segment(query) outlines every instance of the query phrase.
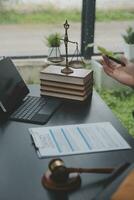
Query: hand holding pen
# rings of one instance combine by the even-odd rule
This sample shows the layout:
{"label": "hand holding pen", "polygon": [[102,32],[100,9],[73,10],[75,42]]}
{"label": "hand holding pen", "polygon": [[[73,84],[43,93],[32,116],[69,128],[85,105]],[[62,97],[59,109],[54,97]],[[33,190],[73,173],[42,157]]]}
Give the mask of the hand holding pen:
{"label": "hand holding pen", "polygon": [[[114,61],[114,62],[123,66],[127,65],[126,64],[124,58],[122,56],[123,60],[123,61],[120,59],[115,58],[111,56],[105,55],[103,56],[106,57],[110,60]],[[105,58],[104,57],[104,59],[105,59]]]}
{"label": "hand holding pen", "polygon": [[134,63],[128,61],[125,57],[121,57],[120,63],[115,62],[115,58],[114,61],[111,59],[107,57],[109,56],[103,55],[102,65],[104,70],[106,74],[110,76],[114,79],[118,81],[123,84],[134,87]]}

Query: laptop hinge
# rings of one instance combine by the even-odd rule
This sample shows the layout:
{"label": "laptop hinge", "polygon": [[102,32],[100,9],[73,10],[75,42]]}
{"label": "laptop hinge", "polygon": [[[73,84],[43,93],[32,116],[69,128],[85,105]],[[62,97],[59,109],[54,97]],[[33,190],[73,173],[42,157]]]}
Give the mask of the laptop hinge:
{"label": "laptop hinge", "polygon": [[0,106],[3,112],[7,112],[7,111],[1,101],[0,102]]}

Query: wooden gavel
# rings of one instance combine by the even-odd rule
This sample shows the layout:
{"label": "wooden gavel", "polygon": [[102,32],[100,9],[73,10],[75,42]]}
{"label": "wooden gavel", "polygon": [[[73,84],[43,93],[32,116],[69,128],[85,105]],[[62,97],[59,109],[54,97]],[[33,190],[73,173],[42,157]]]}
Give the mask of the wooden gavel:
{"label": "wooden gavel", "polygon": [[67,168],[64,164],[63,160],[59,159],[54,159],[50,161],[49,165],[49,169],[51,173],[51,179],[57,183],[64,183],[68,180],[70,172],[71,173],[110,173],[114,171],[114,168],[73,168],[71,167]]}

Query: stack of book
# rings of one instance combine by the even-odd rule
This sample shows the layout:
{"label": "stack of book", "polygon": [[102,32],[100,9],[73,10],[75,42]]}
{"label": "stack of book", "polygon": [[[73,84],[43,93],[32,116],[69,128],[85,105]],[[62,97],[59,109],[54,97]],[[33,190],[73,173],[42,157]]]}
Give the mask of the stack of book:
{"label": "stack of book", "polygon": [[84,101],[88,96],[92,94],[93,84],[93,72],[92,70],[84,69],[85,68],[77,69],[73,69],[73,73],[67,74],[62,73],[61,70],[65,67],[50,65],[47,68],[43,69],[40,73],[40,87],[41,95],[50,96],[68,99],[76,100],[80,101]]}

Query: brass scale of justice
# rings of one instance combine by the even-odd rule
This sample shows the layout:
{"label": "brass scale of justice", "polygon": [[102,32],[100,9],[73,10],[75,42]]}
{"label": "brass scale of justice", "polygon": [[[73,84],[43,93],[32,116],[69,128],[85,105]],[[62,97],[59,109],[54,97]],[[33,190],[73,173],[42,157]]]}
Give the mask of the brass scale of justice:
{"label": "brass scale of justice", "polygon": [[[64,24],[65,32],[64,39],[60,39],[64,41],[65,49],[65,68],[61,70],[62,73],[67,74],[73,73],[73,70],[70,68],[83,68],[85,64],[84,60],[80,57],[78,60],[79,54],[78,42],[70,41],[68,38],[68,30],[70,26],[68,23],[67,19]],[[76,44],[76,48],[72,57],[70,61],[68,61],[68,43]],[[53,49],[52,49],[48,57],[48,60],[54,63],[58,63],[64,60],[64,58],[60,56],[58,59],[58,57],[51,57],[51,56]],[[61,54],[59,48],[58,50],[61,56]],[[75,56],[76,58],[76,60],[72,60],[74,59]],[[57,56],[57,52],[56,55]]]}
{"label": "brass scale of justice", "polygon": [[[59,158],[57,158],[51,160],[48,166],[48,170],[43,175],[41,181],[44,188],[55,191],[70,191],[79,188],[81,184],[81,179],[80,174],[83,173],[94,173],[98,174],[99,173],[108,174],[113,173],[111,174],[115,175],[119,173],[125,169],[130,164],[126,163],[123,165],[122,165],[116,169],[114,168],[82,168],[66,167],[63,160]],[[65,68],[64,68],[60,71],[65,74],[69,74],[73,72],[73,71],[70,67],[68,60],[68,42],[77,44],[76,45],[78,51],[78,44],[77,42],[69,41],[67,32],[69,28],[69,23],[68,25],[67,19],[64,25],[65,31],[65,35],[64,39],[61,39],[64,41],[66,54],[66,63]],[[76,63],[84,64],[84,62],[82,61],[78,61],[77,59]]]}

